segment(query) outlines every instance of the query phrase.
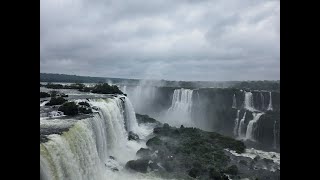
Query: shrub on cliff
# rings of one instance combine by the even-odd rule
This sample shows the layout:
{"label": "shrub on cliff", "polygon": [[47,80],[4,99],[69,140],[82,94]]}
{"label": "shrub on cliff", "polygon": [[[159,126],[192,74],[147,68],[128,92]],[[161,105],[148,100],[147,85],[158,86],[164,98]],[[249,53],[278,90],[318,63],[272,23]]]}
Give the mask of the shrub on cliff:
{"label": "shrub on cliff", "polygon": [[49,84],[45,85],[46,88],[53,89],[63,89],[64,86],[61,84],[57,84],[47,83]]}
{"label": "shrub on cliff", "polygon": [[136,114],[136,118],[138,123],[140,124],[141,123],[155,123],[159,124],[159,122],[152,118],[147,115]]}
{"label": "shrub on cliff", "polygon": [[50,97],[50,94],[45,92],[40,92],[40,98],[43,98]]}
{"label": "shrub on cliff", "polygon": [[150,139],[146,142],[147,147],[148,146],[157,145],[161,145],[162,143],[162,141],[157,137],[155,137]]}
{"label": "shrub on cliff", "polygon": [[66,89],[76,89],[80,90],[86,87],[84,86],[86,85],[79,83],[74,83],[76,84],[66,85],[63,87]]}
{"label": "shrub on cliff", "polygon": [[93,93],[106,94],[123,94],[123,92],[119,90],[119,88],[118,87],[114,85],[110,86],[109,84],[105,83],[101,84],[98,84],[94,86],[91,92]]}
{"label": "shrub on cliff", "polygon": [[79,102],[78,104],[83,106],[90,107],[90,104],[88,102],[82,101],[84,102]]}
{"label": "shrub on cliff", "polygon": [[78,112],[78,106],[74,103],[76,102],[68,102],[66,103],[61,106],[60,106],[58,110],[63,112],[65,115],[69,115],[71,116],[76,115],[80,112]]}

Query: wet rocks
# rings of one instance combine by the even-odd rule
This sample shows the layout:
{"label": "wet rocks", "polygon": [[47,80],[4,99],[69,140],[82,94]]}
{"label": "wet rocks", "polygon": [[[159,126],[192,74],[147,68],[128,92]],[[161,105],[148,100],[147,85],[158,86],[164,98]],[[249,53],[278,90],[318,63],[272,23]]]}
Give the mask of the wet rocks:
{"label": "wet rocks", "polygon": [[139,136],[131,131],[128,133],[128,140],[139,140]]}
{"label": "wet rocks", "polygon": [[137,151],[136,155],[142,157],[146,157],[151,156],[152,153],[150,149],[146,148],[141,148]]}
{"label": "wet rocks", "polygon": [[149,160],[147,159],[140,159],[136,160],[132,160],[127,162],[125,167],[133,170],[138,172],[145,173],[147,172],[148,164],[149,164]]}

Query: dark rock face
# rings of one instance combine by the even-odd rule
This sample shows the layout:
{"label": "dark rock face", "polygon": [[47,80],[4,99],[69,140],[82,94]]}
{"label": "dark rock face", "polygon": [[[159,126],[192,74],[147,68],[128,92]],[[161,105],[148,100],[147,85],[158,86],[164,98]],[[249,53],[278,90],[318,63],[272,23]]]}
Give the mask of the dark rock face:
{"label": "dark rock face", "polygon": [[261,116],[258,122],[258,127],[256,136],[255,134],[257,140],[261,143],[277,149],[280,149],[280,111],[267,111],[266,113]]}
{"label": "dark rock face", "polygon": [[147,171],[149,160],[145,159],[140,159],[136,160],[132,160],[127,162],[126,164],[126,168],[127,168],[137,171],[137,172],[146,173]]}
{"label": "dark rock face", "polygon": [[151,155],[151,150],[146,148],[141,148],[137,151],[136,155],[142,157],[146,157]]}
{"label": "dark rock face", "polygon": [[110,159],[114,160],[116,159],[112,156],[109,156]]}
{"label": "dark rock face", "polygon": [[147,115],[136,114],[136,117],[138,124],[145,123],[152,123],[159,124],[161,123],[155,120],[155,119],[150,117]]}
{"label": "dark rock face", "polygon": [[131,131],[128,133],[128,140],[139,140],[139,136]]}

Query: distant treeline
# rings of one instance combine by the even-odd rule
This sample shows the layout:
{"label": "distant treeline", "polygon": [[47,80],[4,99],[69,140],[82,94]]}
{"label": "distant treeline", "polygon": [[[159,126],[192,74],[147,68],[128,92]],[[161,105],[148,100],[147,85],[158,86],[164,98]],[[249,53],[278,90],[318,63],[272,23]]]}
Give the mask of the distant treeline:
{"label": "distant treeline", "polygon": [[280,80],[278,81],[244,81],[236,83],[233,87],[236,88],[241,89],[258,90],[263,90],[276,91],[280,91]]}
{"label": "distant treeline", "polygon": [[44,73],[40,73],[40,82],[57,82],[76,83],[104,83],[110,81],[111,81],[114,83],[120,83],[124,81],[129,81],[127,80],[139,82],[139,80],[130,79],[112,78],[96,77],[82,76],[72,75],[58,74]]}
{"label": "distant treeline", "polygon": [[[160,86],[167,87],[180,87],[193,89],[200,88],[214,87],[217,88],[236,88],[240,89],[261,90],[280,91],[280,80],[276,81],[178,81],[156,80],[143,80],[142,85]],[[115,84],[132,85],[140,85],[141,81],[137,79],[110,78],[106,77],[96,77],[82,76],[72,75],[58,74],[44,73],[40,73],[40,82],[55,82],[78,83],[105,83],[110,81]]]}

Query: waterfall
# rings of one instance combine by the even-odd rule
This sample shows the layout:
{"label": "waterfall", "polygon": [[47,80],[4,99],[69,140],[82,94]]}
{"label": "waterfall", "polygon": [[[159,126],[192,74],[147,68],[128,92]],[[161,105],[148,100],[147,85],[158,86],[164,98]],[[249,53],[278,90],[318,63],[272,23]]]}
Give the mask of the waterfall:
{"label": "waterfall", "polygon": [[197,92],[197,96],[198,104],[200,104],[200,96],[198,90]]}
{"label": "waterfall", "polygon": [[245,124],[244,123],[246,115],[246,112],[245,112],[242,119],[241,119],[238,131],[238,135],[240,138],[243,137],[243,132],[245,128]]}
{"label": "waterfall", "polygon": [[272,94],[270,90],[269,94],[270,96],[269,101],[268,110],[272,111],[273,110],[272,101]]}
{"label": "waterfall", "polygon": [[236,97],[234,93],[233,98],[232,108],[236,108],[237,107],[236,102]]}
{"label": "waterfall", "polygon": [[191,120],[192,100],[193,90],[187,89],[182,89],[175,89],[173,94],[171,107],[168,110],[166,114],[166,122],[174,126],[179,126],[183,124],[185,126],[194,126],[194,124]]}
{"label": "waterfall", "polygon": [[262,92],[260,92],[261,102],[262,106],[261,104],[261,110],[263,111],[265,108],[264,100],[264,96]]}
{"label": "waterfall", "polygon": [[141,114],[148,114],[152,108],[154,102],[157,94],[157,89],[156,87],[148,86],[144,86],[138,85],[140,86],[137,86],[132,89],[130,87],[130,91],[127,91],[127,94],[131,101],[135,109],[135,111]]}
{"label": "waterfall", "polygon": [[[81,180],[90,179],[101,180],[112,177],[114,173],[109,169],[111,160],[108,156],[113,156],[118,161],[118,170],[123,170],[123,166],[127,161],[136,157],[135,152],[143,146],[135,141],[127,141],[128,134],[125,128],[125,124],[129,124],[128,127],[131,128],[138,126],[135,117],[133,117],[134,111],[129,99],[122,97],[103,99],[90,99],[89,104],[97,109],[91,116],[81,120],[71,119],[40,120],[40,128],[51,125],[52,128],[69,123],[73,124],[70,128],[61,135],[55,134],[48,135],[49,141],[40,144],[40,173],[42,178],[50,180],[69,179],[74,179]],[[114,179],[120,179],[115,177]]]}
{"label": "waterfall", "polygon": [[260,117],[263,113],[253,113],[253,119],[250,121],[249,122],[247,128],[246,135],[246,139],[249,139],[253,141],[255,140],[254,137],[255,132],[256,128],[256,124]]}
{"label": "waterfall", "polygon": [[237,117],[236,115],[234,130],[233,129],[234,136],[236,136],[237,138],[238,134],[239,122],[239,118],[240,110],[237,110]]}
{"label": "waterfall", "polygon": [[124,85],[123,88],[123,93],[125,93],[126,95],[127,91],[127,86]]}
{"label": "waterfall", "polygon": [[253,102],[253,97],[252,92],[245,92],[245,95],[244,108],[250,111],[255,111],[255,110]]}

